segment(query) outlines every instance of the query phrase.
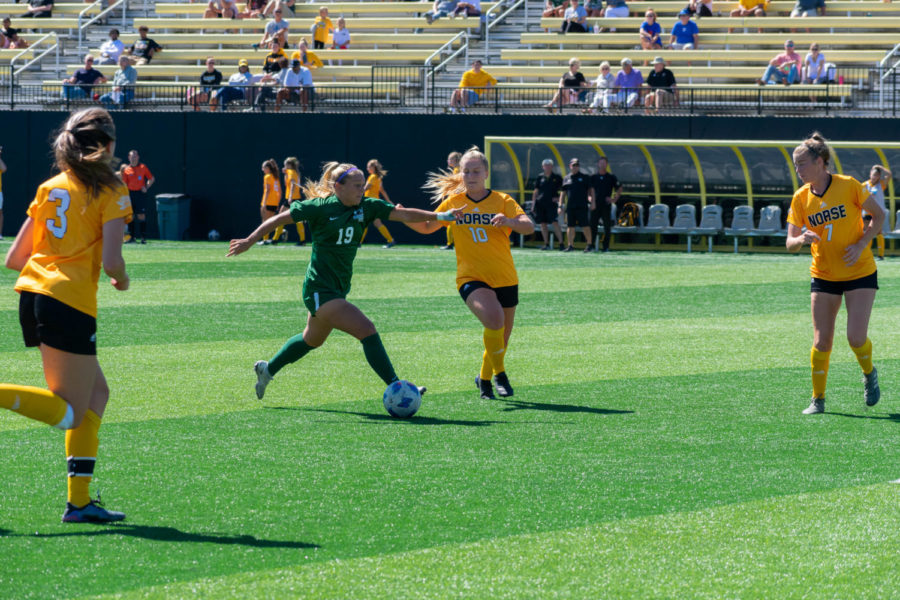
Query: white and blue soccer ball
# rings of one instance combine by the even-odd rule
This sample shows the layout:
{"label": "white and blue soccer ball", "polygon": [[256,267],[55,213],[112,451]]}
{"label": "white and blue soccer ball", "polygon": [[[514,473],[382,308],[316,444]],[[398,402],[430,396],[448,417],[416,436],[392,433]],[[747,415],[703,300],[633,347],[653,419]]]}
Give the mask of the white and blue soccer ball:
{"label": "white and blue soccer ball", "polygon": [[217,230],[213,229],[208,233],[208,237],[209,241],[219,241],[220,239],[220,234]]}
{"label": "white and blue soccer ball", "polygon": [[418,387],[407,381],[403,380],[399,380],[390,384],[386,389],[383,395],[383,403],[385,408],[390,415],[396,418],[408,418],[413,416],[420,408],[422,399]]}

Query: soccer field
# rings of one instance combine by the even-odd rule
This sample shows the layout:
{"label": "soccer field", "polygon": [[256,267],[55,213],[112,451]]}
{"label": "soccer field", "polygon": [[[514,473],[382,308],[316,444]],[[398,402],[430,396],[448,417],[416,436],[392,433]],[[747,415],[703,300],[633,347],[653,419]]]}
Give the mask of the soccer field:
{"label": "soccer field", "polygon": [[[99,333],[100,359],[111,386],[94,483],[108,507],[128,513],[124,524],[105,526],[61,524],[66,484],[63,433],[0,410],[0,444],[4,459],[0,505],[0,598],[102,597],[209,598],[887,598],[900,596],[900,451],[900,407],[894,375],[900,362],[900,267],[892,259],[878,265],[880,286],[870,328],[883,394],[880,405],[864,411],[860,370],[843,334],[846,315],[839,316],[825,415],[802,416],[810,396],[809,256],[621,253],[590,255],[513,250],[520,276],[520,303],[506,364],[517,395],[510,399],[480,400],[473,381],[481,361],[481,328],[454,291],[454,254],[422,247],[360,250],[350,297],[376,324],[399,375],[429,389],[418,415],[410,421],[390,419],[381,405],[382,383],[367,366],[359,343],[343,333],[277,375],[261,402],[253,394],[253,362],[270,356],[306,322],[299,291],[309,248],[265,247],[226,261],[224,243],[159,243],[125,248],[133,289],[118,294],[101,278]],[[12,271],[1,275],[3,332],[0,347],[1,380],[44,386],[38,353],[21,346]]]}

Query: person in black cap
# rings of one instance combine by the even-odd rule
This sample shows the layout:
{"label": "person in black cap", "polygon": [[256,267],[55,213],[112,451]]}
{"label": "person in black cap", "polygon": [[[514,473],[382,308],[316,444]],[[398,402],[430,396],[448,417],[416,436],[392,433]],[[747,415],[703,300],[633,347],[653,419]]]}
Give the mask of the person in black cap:
{"label": "person in black cap", "polygon": [[569,252],[574,251],[575,227],[581,227],[586,241],[584,252],[592,252],[592,233],[590,229],[588,208],[595,209],[590,180],[589,176],[580,171],[580,163],[578,158],[572,158],[569,163],[570,172],[563,180],[562,192],[560,198],[560,212],[566,207],[567,239],[568,244],[564,251]]}

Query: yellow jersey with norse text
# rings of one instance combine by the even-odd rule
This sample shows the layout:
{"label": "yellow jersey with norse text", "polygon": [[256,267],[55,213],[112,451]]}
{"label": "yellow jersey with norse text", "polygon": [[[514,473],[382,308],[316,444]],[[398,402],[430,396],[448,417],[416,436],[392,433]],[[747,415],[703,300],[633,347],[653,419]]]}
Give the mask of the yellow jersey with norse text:
{"label": "yellow jersey with norse text", "polygon": [[849,176],[832,174],[830,184],[822,196],[814,195],[808,183],[795,192],[787,219],[788,223],[811,230],[821,238],[811,245],[812,261],[810,269],[812,277],[832,281],[849,281],[870,275],[877,270],[871,248],[864,249],[858,261],[850,267],[845,264],[843,256],[849,246],[858,242],[863,235],[862,206],[869,195],[861,183]]}
{"label": "yellow jersey with norse text", "polygon": [[500,212],[511,219],[526,213],[509,195],[500,192],[492,191],[481,201],[472,200],[465,192],[449,196],[435,209],[440,212],[456,208],[463,208],[454,222],[440,222],[452,230],[455,243],[455,249],[457,260],[457,288],[470,281],[481,281],[494,288],[518,285],[518,278],[510,248],[509,236],[512,229],[505,227],[496,227],[490,224],[492,217]]}
{"label": "yellow jersey with norse text", "polygon": [[28,291],[49,296],[88,315],[97,316],[97,290],[102,260],[103,224],[121,217],[127,223],[131,221],[132,209],[128,190],[122,182],[111,188],[104,188],[95,197],[90,196],[85,186],[68,172],[64,172],[44,182],[38,189],[35,198],[26,212],[34,222],[31,254],[15,285],[16,291]]}

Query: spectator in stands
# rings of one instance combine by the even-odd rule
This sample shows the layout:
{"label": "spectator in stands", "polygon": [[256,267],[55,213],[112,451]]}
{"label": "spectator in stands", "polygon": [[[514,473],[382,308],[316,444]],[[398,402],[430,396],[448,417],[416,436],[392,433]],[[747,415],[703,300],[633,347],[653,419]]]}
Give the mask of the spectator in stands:
{"label": "spectator in stands", "polygon": [[286,18],[290,18],[294,16],[294,12],[293,9],[295,5],[295,0],[269,0],[264,9],[263,10],[263,15],[273,15],[275,10],[280,8],[283,12],[283,16]]}
{"label": "spectator in stands", "polygon": [[247,0],[243,11],[238,14],[238,19],[253,18],[264,18],[264,10],[267,4],[266,0]]}
{"label": "spectator in stands", "polygon": [[689,0],[689,3],[686,8],[690,13],[692,15],[697,15],[698,17],[713,16],[713,4],[712,0]]}
{"label": "spectator in stands", "polygon": [[600,65],[600,72],[596,80],[594,85],[596,89],[593,100],[589,108],[585,109],[586,114],[592,113],[594,108],[602,108],[602,112],[607,113],[610,105],[614,100],[615,79],[611,72],[611,67],[608,61],[603,61]]}
{"label": "spectator in stands", "polygon": [[124,45],[119,39],[119,31],[114,28],[109,31],[109,39],[100,46],[100,58],[98,62],[102,65],[113,64],[118,64],[119,58],[125,50]]}
{"label": "spectator in stands", "polygon": [[93,86],[96,84],[102,84],[107,82],[107,80],[100,71],[93,68],[94,58],[91,54],[87,54],[84,59],[84,67],[78,70],[69,78],[63,81],[64,84],[62,92],[63,97],[68,100],[88,98],[89,99],[93,97]]}
{"label": "spectator in stands", "polygon": [[349,31],[346,26],[345,18],[340,17],[337,22],[337,26],[334,32],[333,37],[332,49],[348,49],[351,39]]}
{"label": "spectator in stands", "polygon": [[535,222],[539,225],[545,245],[539,249],[544,250],[550,250],[549,226],[552,226],[558,241],[560,251],[564,248],[562,235],[558,219],[559,209],[559,198],[563,180],[560,175],[553,172],[554,162],[550,158],[542,160],[542,167],[543,173],[536,179],[532,199],[532,215]]}
{"label": "spectator in stands", "polygon": [[234,100],[243,100],[252,82],[252,76],[249,69],[249,65],[247,60],[241,59],[238,64],[238,72],[231,75],[228,81],[228,85],[219,89],[213,93],[210,103],[211,110],[215,111],[220,102],[223,111],[227,110],[227,104]]}
{"label": "spectator in stands", "polygon": [[566,211],[567,237],[568,244],[564,251],[569,252],[574,251],[574,243],[577,227],[581,227],[586,242],[585,253],[591,252],[592,233],[590,226],[588,209],[595,210],[596,206],[592,193],[592,188],[589,175],[580,172],[580,162],[578,158],[572,158],[569,163],[570,172],[564,177],[560,199],[559,213],[562,213],[564,206]]}
{"label": "spectator in stands", "polygon": [[259,45],[264,47],[272,41],[277,40],[282,48],[288,47],[289,22],[283,19],[283,12],[280,7],[275,9],[274,14],[274,18],[267,23]]}
{"label": "spectator in stands", "polygon": [[480,16],[481,14],[480,0],[460,0],[450,17],[462,16],[465,18],[473,16]]}
{"label": "spectator in stands", "polygon": [[588,92],[589,84],[584,76],[580,71],[580,62],[578,58],[572,57],[569,61],[569,69],[562,77],[559,82],[558,88],[553,98],[545,107],[552,113],[554,108],[558,106],[560,113],[565,105],[583,101]]}
{"label": "spectator in stands", "polygon": [[[630,11],[625,0],[606,0],[607,4],[607,7],[604,12],[604,15],[607,19],[612,18],[626,18],[630,16]],[[612,33],[616,31],[616,28],[611,28]]]}
{"label": "spectator in stands", "polygon": [[145,65],[151,62],[156,53],[160,52],[164,49],[152,39],[148,37],[149,28],[146,26],[140,26],[138,30],[139,34],[139,38],[134,42],[131,48],[125,51],[131,56],[132,64],[141,65]]}
{"label": "spectator in stands", "polygon": [[199,110],[201,103],[207,103],[211,98],[213,94],[221,83],[223,78],[222,73],[215,68],[215,59],[212,57],[208,57],[206,63],[206,70],[200,75],[200,84],[202,87],[189,89],[187,99],[189,104],[193,106],[195,111]]}
{"label": "spectator in stands", "polygon": [[579,0],[570,0],[570,6],[566,10],[564,14],[564,20],[561,27],[561,33],[570,33],[568,32],[584,33],[588,31],[587,24],[587,14],[585,8],[579,5]]}
{"label": "spectator in stands", "polygon": [[424,16],[427,23],[431,24],[436,20],[453,14],[458,4],[458,0],[435,0],[432,10],[426,12]]}
{"label": "spectator in stands", "polygon": [[[603,219],[604,235],[602,242],[602,252],[608,252],[611,239],[611,230],[615,216],[615,206],[622,193],[622,185],[614,174],[608,172],[608,157],[602,156],[597,160],[598,172],[590,177],[590,182],[592,189],[593,207],[590,217],[590,228],[593,234],[598,233],[600,219]],[[601,250],[599,239],[594,249]]]}
{"label": "spectator in stands", "polygon": [[603,0],[587,0],[585,7],[588,17],[598,18],[603,16]]}
{"label": "spectator in stands", "polygon": [[282,55],[275,64],[275,70],[266,73],[261,76],[257,82],[260,86],[255,100],[254,105],[264,112],[268,101],[276,97],[276,90],[282,86],[284,77],[288,69],[288,59]]}
{"label": "spectator in stands", "polygon": [[9,48],[10,43],[7,37],[1,32],[0,33],[0,49],[5,49]]}
{"label": "spectator in stands", "polygon": [[799,68],[801,64],[801,58],[794,50],[794,42],[791,40],[787,40],[784,45],[784,52],[778,55],[771,60],[762,78],[757,80],[758,85],[765,85],[769,83],[773,83],[772,79],[774,79],[774,83],[782,83],[786,86],[799,81]]}
{"label": "spectator in stands", "polygon": [[658,111],[661,107],[673,105],[677,103],[677,89],[676,80],[673,73],[665,66],[665,61],[662,57],[658,56],[653,59],[654,69],[647,77],[646,82],[650,90],[644,97],[645,108],[648,109],[654,108]]}
{"label": "spectator in stands", "polygon": [[662,40],[661,42],[662,29],[657,20],[657,15],[653,9],[648,9],[645,14],[645,20],[640,27],[640,36],[641,48],[645,50],[662,49]]}
{"label": "spectator in stands", "polygon": [[301,39],[299,43],[298,50],[292,53],[291,60],[300,60],[301,65],[309,69],[319,68],[323,67],[323,63],[316,54],[308,49],[308,44],[305,39]]}
{"label": "spectator in stands", "polygon": [[546,0],[544,9],[542,16],[547,18],[552,17],[563,17],[566,9],[568,8],[568,0]]}
{"label": "spectator in stands", "polygon": [[50,18],[52,15],[52,10],[54,6],[54,0],[30,0],[28,11],[20,16],[20,18]]}
{"label": "spectator in stands", "polygon": [[263,71],[266,73],[276,73],[281,70],[280,61],[287,58],[277,39],[270,41],[270,53],[265,57],[263,65]]}
{"label": "spectator in stands", "polygon": [[112,90],[100,97],[100,101],[108,111],[115,106],[122,109],[134,98],[135,91],[135,87],[138,77],[137,70],[132,66],[127,56],[119,56],[119,68],[114,75],[112,82],[113,86]]}
{"label": "spectator in stands", "polygon": [[811,12],[814,17],[817,13],[820,16],[825,16],[826,12],[825,0],[797,0],[797,2],[790,14],[791,18],[801,17],[801,18],[809,16]]}
{"label": "spectator in stands", "polygon": [[686,9],[682,9],[679,13],[679,21],[673,26],[669,43],[669,48],[678,50],[682,49],[689,50],[693,50],[698,48],[699,29],[696,23],[690,19],[690,14]]}
{"label": "spectator in stands", "polygon": [[477,59],[472,64],[471,69],[464,72],[461,79],[458,87],[451,96],[450,108],[450,112],[455,113],[459,108],[459,112],[464,113],[467,106],[477,103],[481,96],[488,88],[497,84],[497,80],[486,71],[482,69],[482,61]]}
{"label": "spectator in stands", "polygon": [[279,112],[283,102],[288,102],[299,103],[303,111],[308,110],[310,100],[314,90],[312,76],[309,69],[301,65],[301,61],[294,59],[291,63],[291,68],[286,70],[281,82],[283,87],[277,92],[275,110]]}
{"label": "spectator in stands", "polygon": [[22,49],[27,48],[29,44],[26,40],[20,38],[18,34],[19,30],[11,27],[11,20],[9,17],[5,17],[2,22],[3,27],[0,32],[7,40],[9,50],[10,49]]}
{"label": "spectator in stands", "polygon": [[204,13],[203,18],[215,18],[236,19],[238,15],[238,9],[236,4],[236,0],[210,0]]}
{"label": "spectator in stands", "polygon": [[[739,6],[730,12],[730,17],[765,17],[768,4],[768,0],[739,0]],[[729,28],[728,32],[733,34],[734,28]],[[763,29],[758,27],[758,33],[762,33]]]}
{"label": "spectator in stands", "polygon": [[621,69],[617,74],[614,82],[616,94],[614,99],[614,103],[620,105],[633,106],[640,98],[642,93],[643,77],[639,70],[634,69],[630,58],[625,57],[620,61]]}
{"label": "spectator in stands", "polygon": [[826,83],[828,78],[825,57],[821,52],[817,43],[812,43],[803,63],[803,83],[814,84],[819,84]]}
{"label": "spectator in stands", "polygon": [[314,49],[324,49],[329,40],[333,34],[334,27],[332,22],[328,15],[328,8],[323,6],[319,10],[319,14],[311,27],[311,33],[313,37],[313,45]]}

